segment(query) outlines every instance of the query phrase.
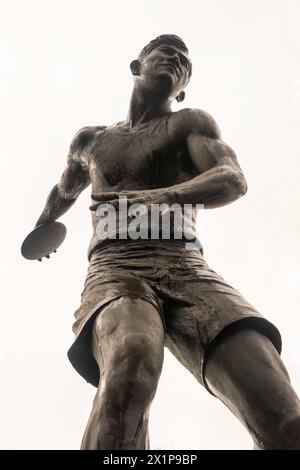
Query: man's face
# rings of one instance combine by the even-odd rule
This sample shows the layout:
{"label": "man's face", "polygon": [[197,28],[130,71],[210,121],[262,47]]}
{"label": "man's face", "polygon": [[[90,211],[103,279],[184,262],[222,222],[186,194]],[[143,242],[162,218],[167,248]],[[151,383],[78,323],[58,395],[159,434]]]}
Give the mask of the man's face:
{"label": "man's face", "polygon": [[140,77],[147,81],[159,81],[163,87],[163,85],[169,87],[169,95],[172,99],[179,94],[181,90],[185,88],[189,81],[191,73],[191,62],[186,52],[176,45],[162,44],[151,51],[142,61],[141,66]]}

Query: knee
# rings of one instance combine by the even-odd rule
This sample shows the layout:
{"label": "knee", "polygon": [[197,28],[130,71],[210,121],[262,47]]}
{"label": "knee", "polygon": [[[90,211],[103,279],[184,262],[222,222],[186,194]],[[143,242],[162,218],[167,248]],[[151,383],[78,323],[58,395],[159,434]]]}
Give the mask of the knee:
{"label": "knee", "polygon": [[148,337],[147,334],[135,333],[126,334],[126,335],[119,340],[111,357],[110,368],[112,372],[121,376],[127,377],[129,381],[132,377],[140,382],[145,381],[145,382],[158,380],[161,371],[162,363],[162,351],[157,346],[154,340]]}
{"label": "knee", "polygon": [[128,369],[129,371],[133,369],[138,368],[140,372],[155,376],[160,373],[162,362],[162,351],[159,344],[157,344],[154,338],[150,337],[145,333],[128,333],[121,338],[116,349],[114,360],[119,364],[121,368]]}
{"label": "knee", "polygon": [[264,436],[260,435],[256,432],[252,432],[253,437],[255,445],[254,450],[300,450],[300,413],[299,415],[295,415],[287,419],[282,419],[279,423],[274,422],[270,422],[269,426],[265,430]]}
{"label": "knee", "polygon": [[138,401],[143,400],[150,401],[155,393],[158,382],[160,376],[163,358],[163,352],[159,348],[155,347],[155,342],[145,334],[130,333],[126,335],[119,340],[111,356],[106,372],[106,386],[107,390],[118,391],[119,396],[130,398]]}
{"label": "knee", "polygon": [[300,450],[300,414],[294,417],[284,420],[279,427],[277,433],[278,443],[276,448],[280,450]]}

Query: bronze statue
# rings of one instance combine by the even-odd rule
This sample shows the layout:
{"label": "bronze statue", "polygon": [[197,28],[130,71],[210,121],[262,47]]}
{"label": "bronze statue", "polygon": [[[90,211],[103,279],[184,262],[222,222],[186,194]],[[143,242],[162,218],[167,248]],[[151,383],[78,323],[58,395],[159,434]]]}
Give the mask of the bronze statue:
{"label": "bronze statue", "polygon": [[[200,109],[182,109],[176,113],[171,111],[172,100],[182,101],[191,76],[192,66],[185,43],[176,35],[162,35],[150,42],[129,66],[135,80],[127,119],[114,125],[86,127],[78,132],[71,143],[67,166],[59,182],[52,190],[37,226],[51,223],[64,214],[88,185],[92,185],[92,214],[94,233],[88,253],[90,263],[80,306],[75,315],[74,331],[76,338],[68,353],[72,365],[86,380],[98,388],[82,443],[81,449],[149,449],[148,420],[150,406],[155,394],[163,362],[165,345],[208,391],[221,400],[235,414],[251,435],[257,449],[300,449],[300,403],[292,387],[285,367],[280,358],[281,342],[279,331],[205,263],[201,245],[183,237],[131,239],[120,236],[104,239],[97,232],[101,203],[117,207],[120,196],[126,197],[130,207],[144,204],[148,208],[156,204],[204,205],[205,209],[221,207],[246,194],[246,181],[232,149],[221,140],[219,129],[211,116]],[[193,210],[193,231],[196,214]]]}

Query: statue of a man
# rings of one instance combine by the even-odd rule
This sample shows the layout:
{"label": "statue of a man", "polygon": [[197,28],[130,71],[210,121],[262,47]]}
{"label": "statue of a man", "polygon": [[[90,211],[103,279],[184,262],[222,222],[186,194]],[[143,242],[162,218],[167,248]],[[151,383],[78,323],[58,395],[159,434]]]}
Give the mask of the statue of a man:
{"label": "statue of a man", "polygon": [[[117,208],[121,196],[126,197],[130,209],[135,203],[149,208],[157,204],[188,206],[202,204],[205,208],[216,208],[230,203],[245,194],[247,186],[234,151],[221,140],[219,129],[211,116],[200,109],[182,109],[176,113],[171,111],[172,100],[184,100],[184,90],[190,80],[192,67],[187,48],[183,41],[175,35],[162,35],[150,42],[129,66],[135,80],[127,119],[114,125],[86,127],[78,132],[71,143],[67,165],[59,183],[52,190],[36,226],[54,221],[67,211],[86,187],[92,184],[92,214],[94,233],[88,253],[90,264],[74,327],[76,338],[68,354],[75,369],[89,382],[98,388],[82,443],[82,449],[149,449],[148,428],[149,409],[157,388],[163,362],[165,345],[208,391],[221,400],[236,415],[252,436],[257,449],[300,449],[300,403],[292,387],[285,367],[280,358],[281,341],[279,331],[204,261],[202,246],[186,237],[161,237],[161,230],[156,237],[134,239],[121,235],[121,223],[116,226],[116,236],[104,239],[97,231],[101,217],[98,210],[104,204]],[[196,211],[194,211],[192,230],[195,226]]]}

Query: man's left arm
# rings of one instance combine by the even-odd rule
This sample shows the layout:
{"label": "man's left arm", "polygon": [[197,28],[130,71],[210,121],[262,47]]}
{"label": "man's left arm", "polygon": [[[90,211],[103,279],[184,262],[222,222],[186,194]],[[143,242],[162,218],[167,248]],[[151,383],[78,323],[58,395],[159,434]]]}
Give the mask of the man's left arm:
{"label": "man's left arm", "polygon": [[186,147],[192,162],[199,172],[199,175],[186,182],[170,187],[169,191],[173,192],[172,199],[182,204],[204,204],[204,208],[214,208],[226,205],[232,202],[246,193],[247,189],[247,185],[246,181],[233,150],[221,140],[219,130],[211,117],[195,110],[194,114],[190,120],[186,138]]}

